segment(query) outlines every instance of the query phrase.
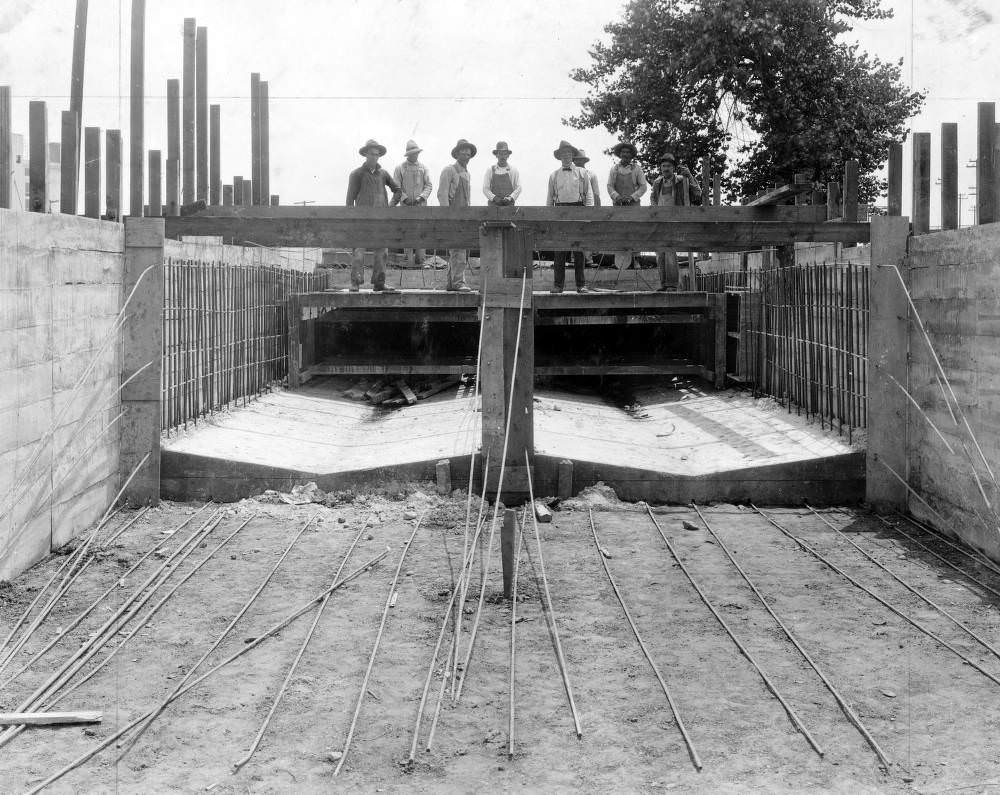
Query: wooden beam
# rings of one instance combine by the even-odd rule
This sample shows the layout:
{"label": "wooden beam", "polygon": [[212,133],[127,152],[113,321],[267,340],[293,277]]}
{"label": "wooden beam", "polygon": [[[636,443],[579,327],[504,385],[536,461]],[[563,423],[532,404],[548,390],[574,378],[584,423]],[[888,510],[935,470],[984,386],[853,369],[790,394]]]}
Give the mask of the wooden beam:
{"label": "wooden beam", "polygon": [[6,712],[0,713],[0,725],[66,725],[98,723],[102,721],[102,713],[98,711],[76,711],[74,712],[18,712],[14,713]]}
{"label": "wooden beam", "polygon": [[167,138],[165,207],[167,215],[175,215],[179,214],[180,163],[180,81],[176,79],[167,79]]}
{"label": "wooden beam", "polygon": [[931,138],[930,133],[914,133],[913,138],[913,176],[912,180],[913,234],[918,235],[925,234],[929,231],[930,221],[930,160]]}
{"label": "wooden beam", "polygon": [[859,162],[854,159],[847,159],[844,165],[844,176],[842,197],[843,207],[843,213],[842,217],[845,222],[858,222],[859,169]]}
{"label": "wooden beam", "polygon": [[208,43],[207,28],[199,25],[196,29],[196,103],[196,200],[208,202],[209,166],[209,131],[207,85],[207,53]]}
{"label": "wooden beam", "polygon": [[230,184],[226,184],[222,186],[222,200],[223,206],[232,206],[234,202],[233,200],[234,196],[234,186]]}
{"label": "wooden beam", "polygon": [[[0,208],[8,209],[12,207],[12,176],[13,171],[11,113],[11,97],[10,86],[0,84]],[[18,190],[23,191],[25,186],[19,185]]]}
{"label": "wooden beam", "polygon": [[149,190],[149,197],[148,201],[150,217],[158,217],[163,214],[162,201],[161,178],[161,150],[150,150],[148,154]]}
{"label": "wooden beam", "polygon": [[76,181],[79,144],[77,140],[78,132],[77,115],[72,111],[62,111],[61,116],[60,178],[60,204],[59,209],[61,213],[75,215],[77,211],[77,202],[78,186]]}
{"label": "wooden beam", "polygon": [[144,84],[145,12],[146,4],[145,0],[132,0],[131,27],[131,37],[130,128],[129,132],[130,150],[130,214],[141,215],[143,207],[144,167]]}
{"label": "wooden beam", "polygon": [[84,215],[95,219],[100,218],[101,194],[101,128],[88,126],[84,128]]}
{"label": "wooden beam", "polygon": [[182,189],[181,204],[186,205],[194,204],[196,185],[195,118],[196,78],[196,18],[185,18],[183,24],[183,69],[182,136]]}
{"label": "wooden beam", "polygon": [[122,220],[121,205],[121,183],[122,143],[120,130],[114,129],[106,130],[105,142],[105,217],[111,220],[118,221]]}
{"label": "wooden beam", "polygon": [[[69,110],[76,114],[77,127],[76,132],[76,140],[79,144],[83,140],[82,133],[83,97],[88,4],[88,0],[77,0],[74,30],[71,71],[70,103]],[[78,148],[72,165],[74,169],[74,184],[79,185],[80,152]],[[61,170],[65,170],[69,166],[64,149],[61,160]]]}
{"label": "wooden beam", "polygon": [[242,202],[244,206],[252,206],[253,194],[252,190],[253,182],[244,179],[242,187]]}
{"label": "wooden beam", "polygon": [[993,223],[998,220],[994,162],[993,157],[995,130],[995,102],[979,102],[978,109],[976,188],[977,224]]}
{"label": "wooden beam", "polygon": [[745,204],[744,206],[753,207],[781,204],[791,199],[801,193],[806,193],[812,190],[812,185],[810,180],[800,181],[802,175],[796,174],[794,183],[777,186],[773,189]]}
{"label": "wooden beam", "polygon": [[47,109],[45,101],[29,101],[29,172],[28,211],[46,213],[49,209],[47,185],[48,142],[47,119]]}
{"label": "wooden beam", "polygon": [[267,81],[260,81],[259,113],[260,141],[260,172],[259,177],[260,185],[258,193],[259,197],[259,204],[268,206],[270,194],[269,171],[269,89]]}
{"label": "wooden beam", "polygon": [[210,105],[209,137],[210,174],[209,195],[209,203],[217,206],[221,201],[220,134],[220,105],[214,104]]}
{"label": "wooden beam", "polygon": [[941,128],[941,229],[956,229],[958,225],[958,147],[957,143],[958,131],[958,123],[942,123]]}
{"label": "wooden beam", "polygon": [[248,204],[255,206],[260,204],[259,195],[261,160],[260,131],[260,74],[254,71],[251,75],[250,97],[251,103],[251,183],[252,187],[251,200]]}
{"label": "wooden beam", "polygon": [[900,216],[902,212],[902,185],[903,163],[903,147],[901,143],[891,143],[889,147],[887,169],[888,186],[887,191],[887,212],[889,216]]}

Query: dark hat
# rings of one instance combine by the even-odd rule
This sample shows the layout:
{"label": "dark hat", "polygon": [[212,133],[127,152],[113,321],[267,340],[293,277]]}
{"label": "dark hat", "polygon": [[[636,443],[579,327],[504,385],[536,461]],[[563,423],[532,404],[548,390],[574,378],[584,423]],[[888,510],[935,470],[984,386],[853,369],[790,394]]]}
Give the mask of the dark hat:
{"label": "dark hat", "polygon": [[612,150],[615,157],[620,156],[622,151],[627,148],[632,152],[633,156],[637,155],[637,150],[634,144],[627,142],[619,142]]}
{"label": "dark hat", "polygon": [[564,149],[569,149],[573,152],[573,156],[577,157],[579,153],[579,150],[567,141],[561,140],[556,150],[554,150],[554,157],[557,159],[561,159],[560,154]]}
{"label": "dark hat", "polygon": [[577,150],[577,153],[573,161],[583,160],[583,164],[589,162],[590,158],[586,154],[584,149],[581,148]]}
{"label": "dark hat", "polygon": [[495,148],[491,153],[495,155],[502,151],[510,154],[514,153],[509,148],[507,141],[498,141]]}
{"label": "dark hat", "polygon": [[658,163],[669,162],[676,164],[676,159],[674,155],[669,152],[665,152],[658,158]]}
{"label": "dark hat", "polygon": [[379,155],[380,157],[385,155],[387,151],[386,147],[380,144],[373,139],[369,139],[365,144],[365,145],[358,150],[362,156],[367,156],[367,150],[373,147],[379,150]]}
{"label": "dark hat", "polygon": [[459,139],[455,146],[451,151],[451,155],[453,158],[457,158],[459,149],[463,147],[467,147],[471,149],[471,153],[473,157],[477,154],[477,147],[465,139]]}

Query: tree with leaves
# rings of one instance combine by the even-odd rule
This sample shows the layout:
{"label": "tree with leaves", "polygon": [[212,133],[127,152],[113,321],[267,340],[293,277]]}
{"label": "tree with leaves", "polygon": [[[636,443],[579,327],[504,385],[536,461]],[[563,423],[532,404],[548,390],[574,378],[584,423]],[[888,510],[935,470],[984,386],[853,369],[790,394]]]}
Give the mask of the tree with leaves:
{"label": "tree with leaves", "polygon": [[621,20],[605,26],[611,41],[596,43],[590,51],[591,65],[571,71],[571,77],[591,88],[580,114],[565,121],[578,129],[603,126],[611,133],[638,144],[642,165],[654,171],[659,154],[668,149],[693,168],[702,157],[711,157],[713,171],[724,173],[723,185],[731,200],[751,196],[806,171],[815,182],[840,181],[846,159],[859,160],[859,200],[869,202],[886,189],[876,176],[891,142],[902,141],[908,131],[906,121],[920,110],[925,96],[901,85],[900,63],[886,63],[841,40],[855,20],[876,20],[891,17],[878,0],[629,0]]}

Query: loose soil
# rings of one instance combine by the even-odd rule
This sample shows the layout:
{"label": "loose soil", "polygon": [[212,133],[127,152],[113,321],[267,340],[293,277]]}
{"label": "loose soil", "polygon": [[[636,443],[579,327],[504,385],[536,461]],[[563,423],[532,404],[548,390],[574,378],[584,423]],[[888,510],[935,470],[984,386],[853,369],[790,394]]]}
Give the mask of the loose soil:
{"label": "loose soil", "polygon": [[[312,620],[311,612],[171,705],[119,764],[111,748],[50,787],[55,792],[179,792],[468,791],[935,792],[967,787],[977,792],[1000,788],[1000,700],[996,684],[805,553],[749,508],[721,504],[705,512],[711,525],[894,762],[887,772],[817,678],[776,626],[691,509],[655,508],[664,531],[704,591],[826,752],[815,753],[688,583],[643,509],[585,495],[559,509],[540,533],[558,626],[584,733],[577,740],[539,597],[537,547],[528,535],[519,575],[514,759],[507,758],[510,603],[500,598],[499,554],[494,554],[480,630],[462,701],[444,705],[431,753],[423,750],[444,666],[436,664],[416,765],[405,766],[419,699],[451,587],[448,553],[457,569],[465,521],[465,498],[432,496],[432,484],[395,484],[393,493],[341,494],[323,504],[292,505],[251,499],[227,507],[224,521],[179,571],[184,572],[255,510],[258,516],[179,590],[108,666],[59,705],[59,709],[102,710],[105,721],[95,727],[31,728],[2,750],[1,791],[23,792],[159,702],[212,643],[260,582],[305,520],[317,516],[250,611],[208,663],[220,661],[326,587],[357,531],[370,522],[345,572],[392,546],[384,562],[334,594],[258,752],[247,766],[233,775],[230,766],[246,752]],[[867,513],[845,510],[824,513],[860,545],[992,643],[1000,639],[1000,601]],[[172,551],[195,525],[171,533],[198,505],[164,504],[148,513],[83,574],[17,659],[23,663],[154,544]],[[872,564],[805,509],[768,512],[849,573],[1000,677],[999,659]],[[0,695],[2,709],[12,709],[97,628],[162,559],[154,555],[85,622]],[[600,503],[592,515],[611,570],[676,703],[705,768],[695,771],[671,712],[611,590],[591,533],[587,508]],[[342,749],[403,543],[426,510],[405,562],[350,751],[336,780],[331,756]],[[64,558],[56,554],[0,590],[1,638]],[[1000,589],[1000,579],[922,534],[937,552]],[[478,592],[480,557],[464,615],[467,631]]]}

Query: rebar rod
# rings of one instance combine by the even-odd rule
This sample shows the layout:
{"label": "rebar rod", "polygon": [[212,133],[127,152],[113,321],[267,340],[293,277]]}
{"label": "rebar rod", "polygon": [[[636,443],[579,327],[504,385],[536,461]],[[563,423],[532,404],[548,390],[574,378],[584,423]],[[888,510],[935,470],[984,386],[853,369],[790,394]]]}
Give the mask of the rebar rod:
{"label": "rebar rod", "polygon": [[103,549],[113,543],[139,520],[145,516],[151,508],[149,506],[145,506],[140,510],[102,542],[101,547]]}
{"label": "rebar rod", "polygon": [[600,542],[593,519],[592,510],[587,510],[598,557],[604,569],[613,590],[641,650],[652,670],[666,698],[676,724],[683,738],[695,769],[701,771],[703,766],[680,716],[679,711],[671,693],[643,639],[605,560]]}
{"label": "rebar rod", "polygon": [[518,541],[515,547],[515,555],[512,588],[510,638],[509,663],[508,735],[508,758],[513,761],[515,744],[515,691],[516,667],[516,636],[519,566],[524,537],[523,528],[515,519],[515,531],[518,536]]}
{"label": "rebar rod", "polygon": [[696,503],[691,504],[707,530],[720,548],[726,554],[730,561],[770,615],[824,684],[848,719],[855,727],[878,757],[887,770],[892,764],[886,754],[845,699],[831,682],[798,640],[787,627],[768,602],[702,513]]}
{"label": "rebar rod", "polygon": [[[928,525],[907,515],[896,512],[896,515],[915,527],[932,536],[972,560],[984,566],[1000,576],[1000,567],[973,547],[954,542],[942,533],[934,529]],[[897,525],[889,525],[898,530]],[[885,521],[884,517],[878,516],[881,520]]]}

